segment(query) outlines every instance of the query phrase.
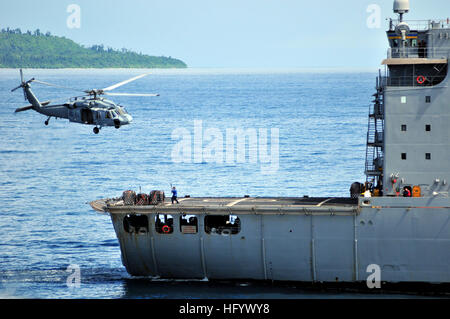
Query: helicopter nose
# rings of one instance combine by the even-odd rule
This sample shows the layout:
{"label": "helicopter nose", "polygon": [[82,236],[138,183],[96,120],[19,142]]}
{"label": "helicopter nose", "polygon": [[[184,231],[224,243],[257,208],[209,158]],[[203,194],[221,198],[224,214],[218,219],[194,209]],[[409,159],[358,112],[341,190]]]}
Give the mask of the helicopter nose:
{"label": "helicopter nose", "polygon": [[131,115],[127,114],[125,114],[124,119],[125,117],[126,124],[128,124],[132,123],[133,119]]}
{"label": "helicopter nose", "polygon": [[126,114],[125,114],[121,116],[120,120],[120,124],[121,126],[124,125],[130,124],[132,121],[132,117],[130,115]]}

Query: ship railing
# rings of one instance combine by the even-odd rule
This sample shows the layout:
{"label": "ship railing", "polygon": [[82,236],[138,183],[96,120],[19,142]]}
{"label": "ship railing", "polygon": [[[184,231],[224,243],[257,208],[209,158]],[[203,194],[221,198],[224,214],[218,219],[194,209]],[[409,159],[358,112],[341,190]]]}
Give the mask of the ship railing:
{"label": "ship railing", "polygon": [[422,75],[418,76],[382,76],[380,80],[382,86],[384,87],[388,86],[399,87],[422,87],[433,86],[438,84],[442,82],[446,77],[445,75],[433,76]]}
{"label": "ship railing", "polygon": [[[410,28],[410,30],[419,31],[425,31],[433,29],[439,29],[450,28],[450,18],[445,18],[447,19],[427,20],[404,20],[401,22],[406,22]],[[395,30],[395,26],[397,26],[400,22],[400,20],[396,19],[390,19],[390,29],[391,31]]]}
{"label": "ship railing", "polygon": [[387,59],[404,58],[417,58],[440,59],[448,59],[450,52],[450,47],[441,48],[443,47],[436,48],[422,47],[406,47],[404,48],[399,47],[395,48],[389,48],[387,54]]}
{"label": "ship railing", "polygon": [[373,176],[377,176],[381,175],[382,171],[383,164],[384,158],[381,154],[377,154],[373,153],[375,154],[371,154],[370,158],[366,161],[365,172],[366,175]]}

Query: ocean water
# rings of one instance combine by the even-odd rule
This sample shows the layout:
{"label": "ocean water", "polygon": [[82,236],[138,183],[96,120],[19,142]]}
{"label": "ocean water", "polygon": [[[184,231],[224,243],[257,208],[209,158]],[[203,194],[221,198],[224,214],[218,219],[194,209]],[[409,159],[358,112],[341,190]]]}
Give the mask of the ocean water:
{"label": "ocean water", "polygon": [[[120,128],[104,127],[98,135],[92,134],[92,126],[71,123],[62,119],[51,119],[48,126],[44,125],[45,117],[33,111],[14,114],[15,108],[27,105],[20,90],[10,93],[11,89],[19,85],[19,70],[0,70],[0,297],[7,298],[326,298],[349,297],[347,293],[315,292],[291,286],[250,283],[222,283],[158,280],[130,277],[122,266],[119,246],[109,217],[93,211],[87,202],[100,198],[120,196],[124,189],[144,190],[161,189],[170,194],[170,184],[176,185],[180,195],[199,196],[348,196],[351,182],[364,180],[365,143],[368,111],[374,89],[376,72],[306,72],[299,70],[151,70],[151,75],[119,88],[117,92],[142,93],[159,93],[160,97],[116,97],[112,100],[123,104],[134,119],[131,125]],[[275,129],[278,133],[278,139],[267,141],[268,150],[273,149],[272,166],[266,170],[261,156],[252,162],[249,155],[242,162],[199,159],[185,155],[179,164],[175,155],[181,139],[175,133],[182,132],[189,138],[191,150],[200,146],[201,154],[209,148],[206,140],[200,145],[194,143],[195,128],[200,122],[203,131],[210,129],[223,138],[225,144],[227,129],[254,130],[260,137],[265,131],[270,138]],[[149,70],[24,70],[25,77],[81,89],[102,88]],[[54,101],[81,94],[75,91],[32,84],[33,91],[41,101],[50,100]],[[79,265],[81,280],[80,287],[68,287],[69,265]],[[375,295],[352,293],[351,297],[371,298]]]}

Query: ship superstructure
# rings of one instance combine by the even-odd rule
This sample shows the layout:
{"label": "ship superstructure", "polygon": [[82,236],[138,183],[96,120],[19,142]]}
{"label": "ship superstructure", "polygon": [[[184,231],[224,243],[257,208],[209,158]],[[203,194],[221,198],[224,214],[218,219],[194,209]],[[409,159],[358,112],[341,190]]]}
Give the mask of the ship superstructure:
{"label": "ship superstructure", "polygon": [[450,20],[404,21],[402,16],[409,11],[408,1],[396,1],[394,11],[399,13],[399,20],[390,20],[387,35],[390,47],[386,59],[382,61],[386,71],[377,78],[376,91],[369,118],[369,126],[367,142],[366,174],[372,190],[379,194],[390,196],[402,195],[406,187],[413,196],[448,196],[450,173],[449,161],[450,157],[450,93],[447,80],[448,62],[450,54]]}
{"label": "ship superstructure", "polygon": [[447,73],[450,50],[450,25],[448,20],[408,23],[402,18],[409,10],[409,1],[395,0],[394,11],[399,14],[399,20],[391,20],[387,34],[390,46],[387,57],[383,62],[386,69],[378,75],[373,104],[370,108],[365,171],[367,176],[363,197],[358,191],[355,198],[252,198],[247,196],[240,198],[182,198],[174,205],[159,192],[153,192],[149,196],[126,191],[121,198],[96,200],[90,204],[97,211],[109,213],[120,244],[122,261],[130,275],[172,278],[281,280],[315,282],[364,282],[377,266],[383,282],[405,282],[450,283],[450,199],[448,195],[450,176],[450,81]]}

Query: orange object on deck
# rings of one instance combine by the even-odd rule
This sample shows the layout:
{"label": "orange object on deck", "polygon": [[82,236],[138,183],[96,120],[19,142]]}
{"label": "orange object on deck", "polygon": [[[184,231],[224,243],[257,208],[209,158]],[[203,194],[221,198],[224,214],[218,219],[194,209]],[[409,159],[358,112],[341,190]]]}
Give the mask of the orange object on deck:
{"label": "orange object on deck", "polygon": [[413,188],[412,197],[421,197],[421,190],[420,186],[414,186]]}

